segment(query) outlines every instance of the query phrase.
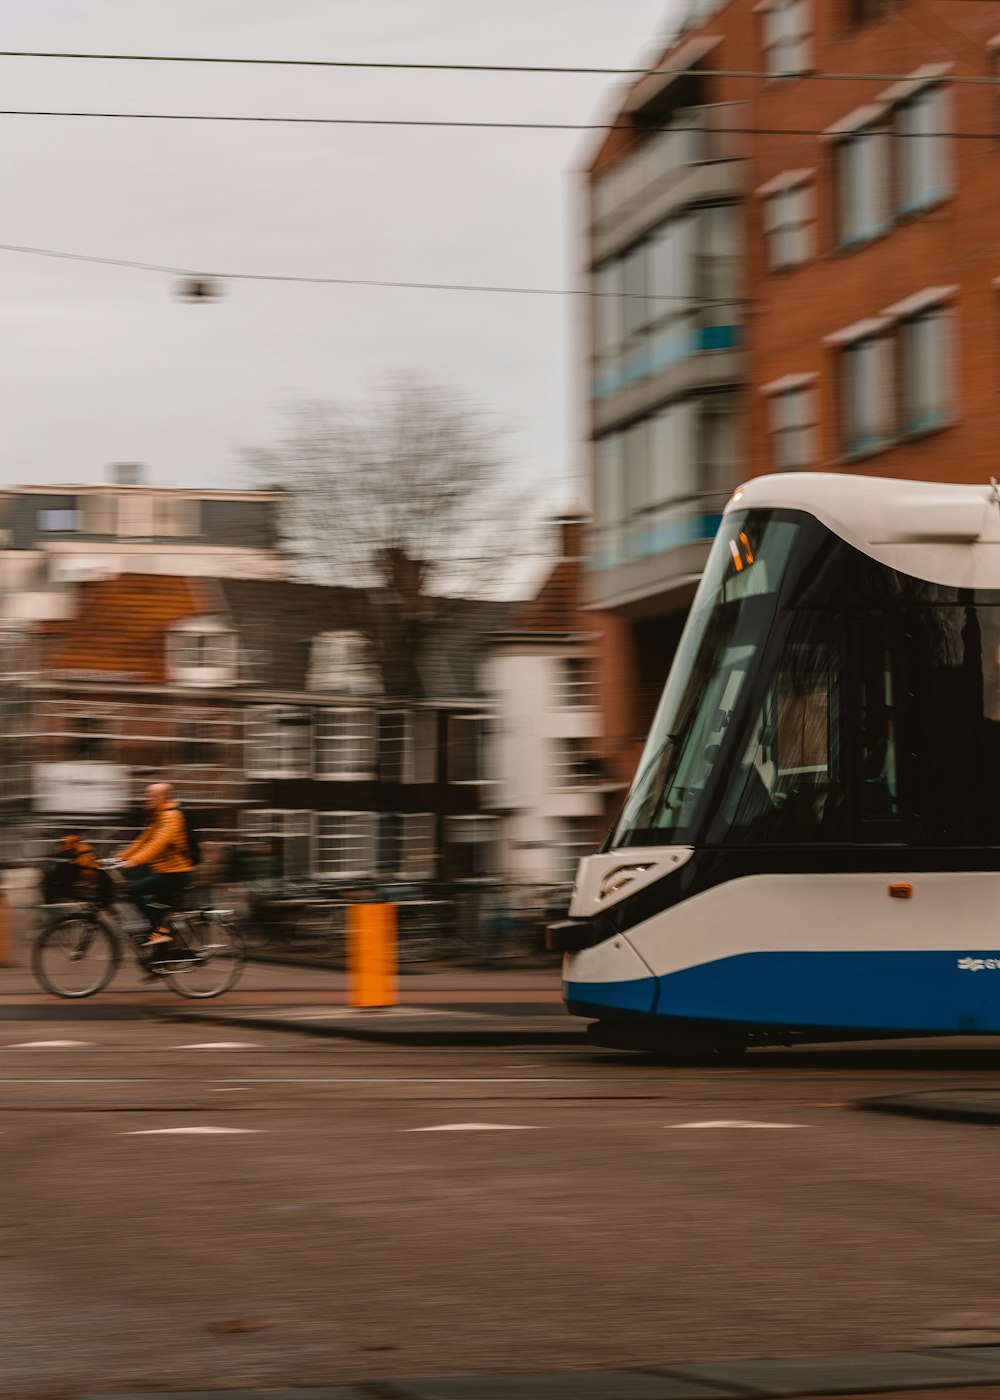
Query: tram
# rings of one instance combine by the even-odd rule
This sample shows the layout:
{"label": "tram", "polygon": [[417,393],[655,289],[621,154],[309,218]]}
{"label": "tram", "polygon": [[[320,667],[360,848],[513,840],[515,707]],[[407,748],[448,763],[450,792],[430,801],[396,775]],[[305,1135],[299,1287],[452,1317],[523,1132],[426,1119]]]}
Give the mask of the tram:
{"label": "tram", "polygon": [[589,1037],[599,1045],[642,1050],[742,1049],[746,1044],[910,1034],[1000,1034],[1000,492],[996,486],[963,486],[812,473],[758,477],[733,494],[721,522],[628,798],[600,853],[581,861],[567,920],[549,928],[550,947],[564,954],[564,999],[569,1012],[590,1019]]}

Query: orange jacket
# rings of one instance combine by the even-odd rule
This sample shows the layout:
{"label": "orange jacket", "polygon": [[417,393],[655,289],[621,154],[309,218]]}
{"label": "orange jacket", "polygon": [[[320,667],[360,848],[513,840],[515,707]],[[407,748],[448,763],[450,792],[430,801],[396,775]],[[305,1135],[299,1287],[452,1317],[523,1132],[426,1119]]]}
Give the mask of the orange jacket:
{"label": "orange jacket", "polygon": [[141,835],[116,857],[135,865],[150,865],[155,873],[176,873],[193,871],[194,865],[189,854],[186,828],[183,816],[176,802],[168,801],[157,810]]}

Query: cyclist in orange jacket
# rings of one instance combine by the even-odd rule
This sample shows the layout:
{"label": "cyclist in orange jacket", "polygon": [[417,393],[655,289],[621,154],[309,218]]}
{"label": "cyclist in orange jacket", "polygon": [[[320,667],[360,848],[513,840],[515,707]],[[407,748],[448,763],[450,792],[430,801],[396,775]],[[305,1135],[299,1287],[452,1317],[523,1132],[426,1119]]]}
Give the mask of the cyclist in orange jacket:
{"label": "cyclist in orange jacket", "polygon": [[116,857],[129,870],[147,866],[149,872],[127,880],[126,893],[150,922],[150,933],[141,946],[152,948],[172,941],[165,925],[165,915],[178,904],[190,881],[195,865],[190,853],[185,818],[173,796],[170,783],[153,783],[146,789],[145,804],[151,815],[145,831]]}

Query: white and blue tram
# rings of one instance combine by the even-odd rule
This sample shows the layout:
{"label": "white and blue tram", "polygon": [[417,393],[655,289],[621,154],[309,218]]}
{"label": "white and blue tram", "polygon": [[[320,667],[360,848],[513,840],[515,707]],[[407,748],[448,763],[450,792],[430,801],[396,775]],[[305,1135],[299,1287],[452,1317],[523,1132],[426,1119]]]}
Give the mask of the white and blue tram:
{"label": "white and blue tram", "polygon": [[1000,1033],[1000,492],[992,488],[818,474],[763,475],[736,492],[727,506],[627,800],[600,853],[582,860],[567,921],[550,929],[550,946],[564,953],[564,996],[569,1012],[592,1019],[591,1038],[598,1044],[648,1050],[877,1034]]}

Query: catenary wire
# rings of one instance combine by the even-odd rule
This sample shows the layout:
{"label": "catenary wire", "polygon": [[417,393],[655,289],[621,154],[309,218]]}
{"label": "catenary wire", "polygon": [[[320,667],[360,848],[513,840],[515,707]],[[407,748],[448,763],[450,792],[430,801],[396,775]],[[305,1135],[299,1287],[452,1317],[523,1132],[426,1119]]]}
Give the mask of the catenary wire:
{"label": "catenary wire", "polygon": [[[25,117],[121,120],[379,127],[564,131],[624,131],[636,134],[652,134],[689,129],[672,126],[636,126],[620,123],[568,123],[472,120],[314,117],[308,116],[170,113],[25,109],[0,109],[0,117]],[[747,126],[720,126],[714,124],[702,129],[709,134],[784,136],[837,136],[828,128],[778,128]],[[998,132],[938,131],[895,131],[890,134],[899,139],[945,139],[998,141]],[[878,120],[858,130],[879,129]],[[842,133],[844,139],[856,133],[852,131]]]}
{"label": "catenary wire", "polygon": [[[651,76],[683,76],[771,79],[778,75],[764,70],[657,67],[618,68],[602,66],[532,65],[388,61],[235,57],[229,56],[134,54],[31,50],[0,50],[0,57],[89,61],[291,67],[398,71],[636,77]],[[828,72],[809,72],[786,75],[801,80],[898,82],[912,80],[914,73]],[[999,79],[994,76],[953,75],[950,82],[997,86]],[[996,5],[1000,0],[982,0]]]}
{"label": "catenary wire", "polygon": [[222,282],[243,281],[364,287],[554,297],[622,298],[647,301],[682,301],[692,310],[713,306],[749,305],[755,298],[733,296],[714,298],[690,298],[679,294],[614,292],[587,287],[573,288],[543,288],[488,284],[411,281],[382,279],[218,271],[43,248],[29,245],[0,244],[0,252],[4,252],[117,267],[178,277],[210,279]]}

